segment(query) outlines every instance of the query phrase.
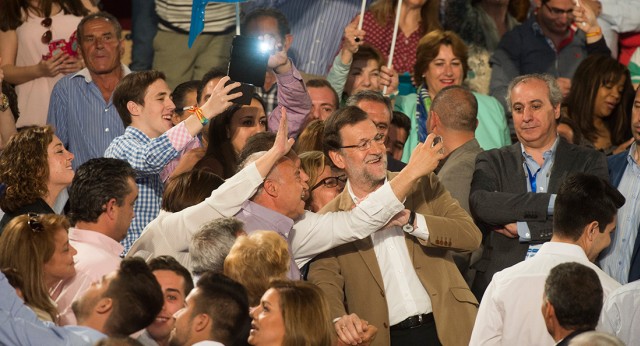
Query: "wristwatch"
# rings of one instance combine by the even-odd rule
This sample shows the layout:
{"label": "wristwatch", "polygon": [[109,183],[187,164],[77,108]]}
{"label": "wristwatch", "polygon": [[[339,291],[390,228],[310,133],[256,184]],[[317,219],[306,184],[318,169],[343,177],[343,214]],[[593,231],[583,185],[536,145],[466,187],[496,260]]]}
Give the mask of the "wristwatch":
{"label": "wristwatch", "polygon": [[0,94],[0,112],[2,112],[6,111],[9,107],[9,100],[7,96],[5,94],[1,93]]}
{"label": "wristwatch", "polygon": [[403,225],[403,231],[409,233],[411,233],[415,230],[413,225],[416,217],[416,215],[415,211],[411,211],[410,214],[407,224]]}

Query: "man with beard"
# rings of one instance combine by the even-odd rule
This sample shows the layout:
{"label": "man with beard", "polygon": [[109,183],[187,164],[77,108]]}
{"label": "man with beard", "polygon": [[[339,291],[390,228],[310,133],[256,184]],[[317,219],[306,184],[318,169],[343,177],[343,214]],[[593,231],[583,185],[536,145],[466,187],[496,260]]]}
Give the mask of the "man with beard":
{"label": "man with beard", "polygon": [[157,281],[144,261],[140,259],[126,259],[122,261],[119,269],[103,277],[100,281],[94,282],[81,298],[73,303],[72,307],[78,322],[77,326],[59,326],[39,320],[33,311],[24,305],[23,301],[16,295],[15,291],[9,284],[4,274],[0,274],[0,339],[3,344],[13,345],[88,346],[110,336],[129,335],[148,326],[162,309],[162,292]]}
{"label": "man with beard", "polygon": [[191,275],[187,269],[178,262],[175,258],[168,256],[158,256],[149,261],[149,266],[161,287],[164,297],[164,304],[162,309],[153,322],[144,331],[137,340],[145,346],[165,346],[169,345],[169,338],[175,324],[175,320],[173,316],[177,311],[185,307],[185,301],[187,296],[194,287]]}
{"label": "man with beard", "polygon": [[[369,342],[371,337],[370,323],[378,328],[378,334],[371,345],[460,345],[468,343],[477,310],[477,302],[454,264],[449,250],[475,250],[480,242],[481,234],[471,218],[441,185],[433,171],[443,157],[443,143],[433,144],[435,135],[430,134],[424,144],[419,144],[416,150],[426,150],[431,154],[419,160],[432,171],[414,184],[403,205],[412,212],[408,223],[401,227],[392,227],[376,232],[369,237],[339,246],[320,255],[310,265],[309,280],[322,288],[328,300],[337,335],[344,342],[350,344]],[[388,180],[393,181],[397,174],[387,172],[386,152],[383,134],[378,131],[374,122],[360,107],[348,106],[334,113],[326,120],[323,144],[326,153],[337,167],[345,170],[348,180],[345,190],[320,212],[349,210],[379,188]],[[418,157],[411,156],[409,165]]]}
{"label": "man with beard", "polygon": [[196,288],[192,290],[186,300],[184,307],[174,314],[175,327],[170,334],[169,345],[174,346],[202,345],[221,346],[233,346],[240,340],[248,338],[250,323],[248,298],[245,288],[235,281],[219,273],[206,272],[198,281]]}

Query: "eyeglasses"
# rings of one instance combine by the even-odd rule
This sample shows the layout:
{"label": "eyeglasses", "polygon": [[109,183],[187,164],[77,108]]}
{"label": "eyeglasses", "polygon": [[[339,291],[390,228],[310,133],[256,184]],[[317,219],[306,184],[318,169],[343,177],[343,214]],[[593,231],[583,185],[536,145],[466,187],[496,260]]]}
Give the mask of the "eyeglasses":
{"label": "eyeglasses", "polygon": [[347,179],[346,175],[339,175],[341,176],[336,176],[328,177],[323,179],[319,182],[314,185],[310,190],[310,192],[320,187],[320,186],[324,186],[328,188],[333,188],[340,185],[340,186],[344,186],[347,180]]}
{"label": "eyeglasses", "polygon": [[563,10],[558,8],[552,7],[549,6],[546,2],[542,4],[549,10],[549,11],[553,16],[558,17],[562,16],[564,14],[568,15],[566,16],[569,17],[573,17],[573,8],[568,10]]}
{"label": "eyeglasses", "polygon": [[381,133],[378,133],[374,138],[370,139],[364,141],[359,144],[355,145],[342,146],[340,147],[341,149],[350,148],[356,148],[361,151],[365,151],[369,149],[371,146],[373,141],[374,142],[378,144],[382,144],[384,141],[385,136]]}
{"label": "eyeglasses", "polygon": [[46,28],[48,29],[42,36],[40,41],[44,44],[48,44],[51,42],[52,38],[52,33],[50,29],[50,28],[52,24],[52,19],[49,17],[47,17],[41,21],[41,25]]}
{"label": "eyeglasses", "polygon": [[30,212],[26,215],[28,215],[28,224],[31,229],[33,233],[39,233],[44,231],[44,227],[40,221],[39,218],[39,214],[32,212]]}

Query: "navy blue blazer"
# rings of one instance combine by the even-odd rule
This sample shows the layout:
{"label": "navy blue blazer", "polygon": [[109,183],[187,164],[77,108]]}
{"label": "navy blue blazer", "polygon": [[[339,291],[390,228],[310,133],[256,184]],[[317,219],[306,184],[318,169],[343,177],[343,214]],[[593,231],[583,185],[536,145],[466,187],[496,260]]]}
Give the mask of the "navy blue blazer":
{"label": "navy blue blazer", "polygon": [[[617,188],[619,185],[627,165],[627,160],[626,158],[629,153],[628,150],[622,153],[608,157],[608,169],[611,183]],[[630,268],[628,282],[631,282],[640,279],[640,257],[639,253],[640,243],[640,236],[637,236],[635,242],[630,264]],[[638,230],[640,235],[640,224]]]}

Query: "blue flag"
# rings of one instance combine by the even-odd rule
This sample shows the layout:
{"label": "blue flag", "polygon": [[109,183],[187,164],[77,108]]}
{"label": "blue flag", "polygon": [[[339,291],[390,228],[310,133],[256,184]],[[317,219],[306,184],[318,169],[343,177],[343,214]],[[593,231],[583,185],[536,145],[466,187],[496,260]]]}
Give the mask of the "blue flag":
{"label": "blue flag", "polygon": [[191,24],[189,34],[189,38],[188,45],[190,49],[196,38],[202,31],[204,27],[205,8],[207,3],[211,2],[226,3],[235,3],[244,2],[248,0],[194,0],[192,4],[192,9]]}

